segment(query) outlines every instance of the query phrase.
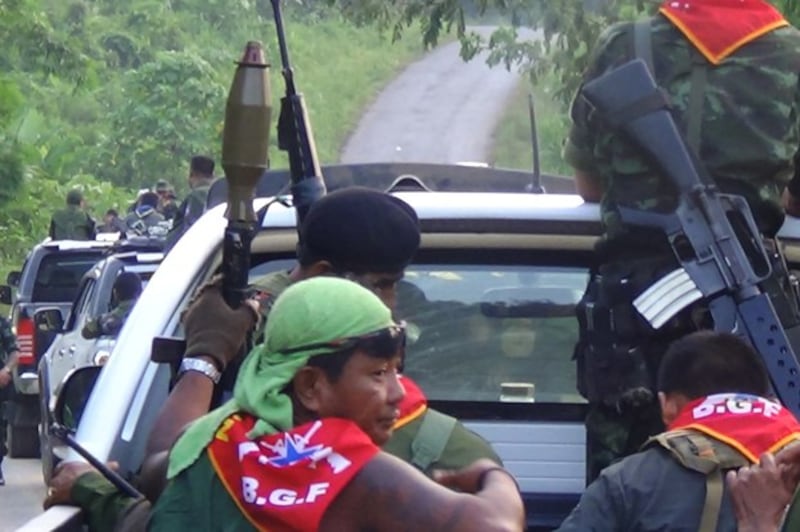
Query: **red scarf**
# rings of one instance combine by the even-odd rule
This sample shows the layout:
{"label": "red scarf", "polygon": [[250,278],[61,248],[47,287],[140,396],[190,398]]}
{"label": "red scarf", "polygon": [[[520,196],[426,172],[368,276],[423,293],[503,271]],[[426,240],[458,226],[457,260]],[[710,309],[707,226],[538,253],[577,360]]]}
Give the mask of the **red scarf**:
{"label": "red scarf", "polygon": [[422,415],[427,409],[427,399],[423,392],[416,383],[404,374],[401,378],[401,382],[405,390],[405,395],[399,406],[400,413],[397,420],[394,425],[395,430],[407,424]]}
{"label": "red scarf", "polygon": [[246,435],[256,422],[254,417],[243,413],[234,415],[225,420],[207,449],[212,464],[218,476],[242,513],[255,528],[262,531],[317,530],[327,508],[352,478],[380,450],[352,421],[338,418],[327,418],[308,423],[288,431],[251,440]]}
{"label": "red scarf", "polygon": [[754,463],[758,462],[760,456],[766,452],[776,452],[793,440],[800,440],[800,424],[790,411],[778,403],[758,396],[739,394],[718,394],[696,400],[688,404],[670,425],[667,430],[691,429],[701,432],[736,449]]}
{"label": "red scarf", "polygon": [[778,10],[764,0],[665,0],[658,10],[677,27],[712,64],[718,64],[726,57],[742,46],[775,29],[789,24]]}

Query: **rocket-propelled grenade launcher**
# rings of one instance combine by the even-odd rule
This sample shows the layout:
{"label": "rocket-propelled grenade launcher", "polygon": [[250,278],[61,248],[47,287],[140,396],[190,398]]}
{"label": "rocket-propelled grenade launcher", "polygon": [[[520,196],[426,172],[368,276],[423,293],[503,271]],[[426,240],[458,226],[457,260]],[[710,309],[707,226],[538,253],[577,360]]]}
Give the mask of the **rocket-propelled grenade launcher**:
{"label": "rocket-propelled grenade launcher", "polygon": [[228,223],[224,234],[222,271],[224,276],[223,291],[225,301],[235,309],[244,300],[247,290],[250,265],[250,245],[257,228],[257,221],[253,206],[254,192],[259,179],[269,166],[268,146],[271,117],[271,94],[269,80],[269,69],[261,43],[253,41],[247,43],[243,56],[237,67],[227,100],[223,138],[222,163],[228,182],[228,198],[226,216]]}

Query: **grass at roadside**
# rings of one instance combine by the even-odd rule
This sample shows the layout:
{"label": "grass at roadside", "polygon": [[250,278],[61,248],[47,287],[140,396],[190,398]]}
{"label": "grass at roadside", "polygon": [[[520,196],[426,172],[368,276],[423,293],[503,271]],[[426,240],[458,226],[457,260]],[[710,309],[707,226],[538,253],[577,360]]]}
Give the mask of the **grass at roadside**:
{"label": "grass at roadside", "polygon": [[[494,134],[494,146],[492,164],[499,167],[522,168],[532,168],[531,134],[528,107],[528,95],[531,90],[529,83],[522,82],[516,91],[506,110]],[[532,88],[536,114],[541,169],[543,173],[570,175],[571,170],[561,157],[562,144],[568,130],[568,110],[551,96],[552,78],[543,78],[539,85]]]}
{"label": "grass at roadside", "polygon": [[[336,20],[322,20],[311,26],[297,25],[290,41],[298,88],[305,96],[320,158],[323,163],[338,163],[339,150],[366,108],[390,79],[409,63],[425,53],[419,41],[409,36],[392,44],[390,35],[381,36],[372,28],[357,28]],[[283,82],[280,78],[279,57],[273,53],[272,88],[275,95],[283,95]],[[273,153],[273,167],[286,167],[285,153]],[[277,119],[277,100],[274,96],[275,114]],[[278,50],[276,45],[271,50]]]}

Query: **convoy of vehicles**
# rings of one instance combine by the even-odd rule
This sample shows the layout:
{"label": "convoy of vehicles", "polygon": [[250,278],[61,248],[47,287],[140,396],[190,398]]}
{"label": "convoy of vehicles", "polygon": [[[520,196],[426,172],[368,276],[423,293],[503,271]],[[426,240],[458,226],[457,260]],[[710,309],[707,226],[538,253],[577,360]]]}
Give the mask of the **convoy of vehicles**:
{"label": "convoy of vehicles", "polygon": [[48,344],[47,335],[41,333],[33,320],[37,310],[44,307],[57,308],[62,315],[66,315],[72,304],[82,275],[87,271],[111,249],[114,243],[110,241],[46,241],[31,249],[20,271],[11,272],[7,279],[8,286],[0,287],[0,302],[11,306],[10,317],[20,349],[19,364],[14,373],[15,398],[11,410],[9,425],[8,443],[10,456],[16,458],[37,457],[39,452],[38,435],[39,411],[37,365]]}
{"label": "convoy of vehicles", "polygon": [[[117,337],[103,335],[97,338],[85,338],[81,331],[88,321],[112,309],[115,303],[112,297],[112,290],[118,275],[124,272],[135,272],[145,286],[165,255],[157,249],[161,246],[154,246],[152,250],[144,246],[141,251],[127,251],[111,255],[101,260],[91,267],[81,279],[72,307],[64,321],[58,308],[51,307],[37,310],[34,322],[50,324],[56,336],[41,358],[38,367],[41,419],[47,419],[47,411],[55,397],[59,385],[70,371],[84,366],[105,364],[113,348]],[[57,459],[54,455],[54,445],[47,423],[40,423],[39,432],[42,466],[45,481],[48,482]]]}

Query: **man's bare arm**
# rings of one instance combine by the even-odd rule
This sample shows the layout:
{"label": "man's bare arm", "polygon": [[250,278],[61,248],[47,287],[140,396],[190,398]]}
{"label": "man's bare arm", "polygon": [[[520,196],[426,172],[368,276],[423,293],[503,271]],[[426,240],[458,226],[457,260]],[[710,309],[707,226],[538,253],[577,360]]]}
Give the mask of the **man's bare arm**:
{"label": "man's bare arm", "polygon": [[576,188],[579,195],[587,202],[597,203],[601,201],[603,194],[603,190],[599,179],[593,173],[583,170],[575,169],[574,174]]}
{"label": "man's bare arm", "polygon": [[[147,444],[146,455],[149,455],[169,450],[189,423],[208,413],[210,407],[214,389],[214,383],[209,377],[197,372],[187,372],[178,381],[161,409],[152,429]],[[208,357],[198,357],[204,359]]]}
{"label": "man's bare arm", "polygon": [[[474,493],[459,493],[437,484],[412,467],[392,456],[381,452],[362,469],[331,505],[322,520],[320,530],[379,530],[388,532],[406,530],[469,531],[520,531],[524,529],[524,508],[515,483],[510,475],[497,469],[497,465],[488,460],[482,460],[473,465],[461,485]],[[483,486],[476,486],[479,480]],[[480,474],[491,469],[486,475]]]}

